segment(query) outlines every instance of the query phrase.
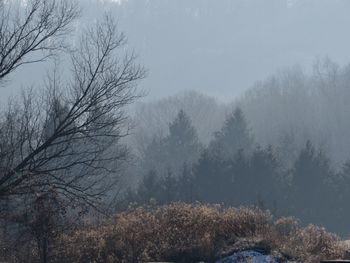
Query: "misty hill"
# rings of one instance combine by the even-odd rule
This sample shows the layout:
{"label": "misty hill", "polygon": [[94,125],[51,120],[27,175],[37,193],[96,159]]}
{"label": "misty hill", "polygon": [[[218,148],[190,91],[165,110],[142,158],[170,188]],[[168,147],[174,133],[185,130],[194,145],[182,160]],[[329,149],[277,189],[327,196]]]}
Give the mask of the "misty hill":
{"label": "misty hill", "polygon": [[299,67],[295,67],[285,70],[281,70],[265,80],[258,82],[241,96],[229,103],[224,103],[217,99],[194,91],[182,93],[152,102],[139,104],[135,110],[135,120],[136,128],[132,139],[135,147],[139,149],[143,147],[155,136],[166,136],[168,124],[182,108],[190,117],[198,132],[199,138],[205,145],[212,139],[214,134],[223,123],[226,116],[237,106],[241,107],[256,139],[256,142],[262,145],[272,145],[277,147],[282,155],[291,161],[295,159],[298,152],[305,144],[308,139],[328,154],[337,166],[350,158],[350,141],[348,135],[350,131],[350,107],[348,103],[350,82],[350,71],[348,66],[341,67],[327,58],[314,63],[312,74],[308,74]]}

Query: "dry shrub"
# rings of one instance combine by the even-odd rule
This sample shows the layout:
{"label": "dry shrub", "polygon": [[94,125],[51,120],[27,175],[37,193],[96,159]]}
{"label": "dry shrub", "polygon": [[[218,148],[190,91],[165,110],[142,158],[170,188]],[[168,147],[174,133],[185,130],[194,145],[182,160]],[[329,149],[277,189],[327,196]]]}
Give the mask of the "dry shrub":
{"label": "dry shrub", "polygon": [[297,256],[305,262],[318,262],[322,259],[339,259],[343,257],[344,253],[339,244],[339,238],[335,235],[331,233],[326,232],[325,228],[312,225],[310,225],[305,228],[298,229],[295,235],[290,237],[289,245],[291,253]]}
{"label": "dry shrub", "polygon": [[256,237],[269,233],[272,226],[272,215],[267,211],[263,211],[256,208],[251,208],[243,207],[238,209],[231,208],[223,211],[222,216],[224,220],[224,224],[221,226],[225,232],[229,234],[228,238],[231,237]]}
{"label": "dry shrub", "polygon": [[160,208],[156,213],[158,219],[161,226],[159,234],[159,240],[158,260],[165,260],[180,261],[185,259],[191,261],[199,260],[205,258],[212,257],[215,252],[216,245],[215,247],[217,233],[223,222],[221,215],[219,206],[209,206],[180,204],[174,204],[169,206]]}
{"label": "dry shrub", "polygon": [[153,241],[159,227],[156,221],[155,216],[152,212],[148,211],[144,208],[139,208],[118,214],[115,218],[101,227],[94,229],[78,231],[72,235],[67,235],[63,236],[59,243],[60,251],[56,252],[55,260],[58,262],[89,262],[93,263],[112,262],[138,262],[148,260],[148,253],[154,244]]}
{"label": "dry shrub", "polygon": [[276,247],[279,251],[288,256],[299,260],[303,262],[319,262],[323,259],[340,259],[345,257],[345,250],[340,245],[340,238],[334,234],[328,232],[322,227],[310,225],[304,228],[300,227],[300,224],[298,220],[292,217],[284,217],[275,221],[273,231],[265,238],[270,240],[272,246]]}
{"label": "dry shrub", "polygon": [[345,252],[339,247],[338,237],[327,232],[322,228],[311,225],[305,228],[301,228],[298,221],[292,218],[282,218],[274,221],[270,213],[253,208],[224,209],[219,206],[178,203],[161,207],[150,207],[132,208],[125,212],[117,214],[114,218],[102,226],[91,229],[78,231],[70,235],[63,236],[57,244],[55,258],[57,262],[92,262],[96,263],[109,262],[119,262],[170,261],[183,262],[212,261],[221,249],[239,244],[240,239],[263,240],[273,250],[302,262],[316,262],[324,258],[342,258]]}

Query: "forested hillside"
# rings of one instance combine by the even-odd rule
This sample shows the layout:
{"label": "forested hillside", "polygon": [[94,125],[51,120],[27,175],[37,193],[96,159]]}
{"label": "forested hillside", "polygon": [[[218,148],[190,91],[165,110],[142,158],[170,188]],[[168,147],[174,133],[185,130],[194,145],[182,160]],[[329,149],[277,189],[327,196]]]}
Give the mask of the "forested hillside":
{"label": "forested hillside", "polygon": [[[230,103],[223,103],[219,100],[196,92],[187,92],[151,103],[144,103],[136,107],[134,120],[136,131],[129,139],[138,160],[138,176],[141,183],[139,191],[143,197],[133,197],[148,202],[152,197],[161,203],[175,201],[199,200],[204,202],[221,203],[228,205],[258,205],[283,215],[290,214],[298,216],[305,222],[312,222],[325,225],[330,229],[346,235],[349,230],[347,220],[350,215],[346,208],[349,197],[349,174],[350,142],[347,137],[350,132],[350,110],[347,100],[349,96],[350,75],[348,67],[341,67],[326,57],[315,64],[313,74],[307,74],[297,67],[279,72],[265,80],[258,82],[242,96]],[[198,145],[190,150],[189,145]],[[182,192],[186,188],[187,193]]]}

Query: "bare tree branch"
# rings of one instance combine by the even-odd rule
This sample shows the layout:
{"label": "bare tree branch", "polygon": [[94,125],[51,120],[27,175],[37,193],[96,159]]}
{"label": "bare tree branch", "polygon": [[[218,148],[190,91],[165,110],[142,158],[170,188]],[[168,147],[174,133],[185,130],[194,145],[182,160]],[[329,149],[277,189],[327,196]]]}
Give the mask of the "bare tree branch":
{"label": "bare tree branch", "polygon": [[30,63],[34,63],[42,61],[55,54],[55,52],[61,49],[65,46],[63,39],[72,29],[72,22],[79,16],[79,11],[74,1],[66,0],[27,0],[25,8],[14,1],[0,1],[0,80],[2,79],[22,65]]}
{"label": "bare tree branch", "polygon": [[23,95],[22,103],[17,103],[16,107],[10,107],[0,122],[0,156],[6,156],[0,159],[0,191],[0,196],[19,195],[35,192],[43,192],[53,189],[59,189],[64,195],[76,200],[84,200],[92,204],[94,199],[101,196],[105,191],[116,183],[116,172],[119,167],[119,161],[126,159],[127,148],[121,145],[119,140],[128,134],[127,119],[125,112],[125,107],[139,97],[136,88],[137,82],[145,76],[145,70],[136,64],[134,55],[123,55],[126,41],[125,36],[117,31],[117,26],[111,18],[106,16],[104,21],[85,31],[80,42],[80,48],[71,54],[72,68],[72,78],[64,85],[54,77],[49,80],[47,87],[42,98],[30,90]]}

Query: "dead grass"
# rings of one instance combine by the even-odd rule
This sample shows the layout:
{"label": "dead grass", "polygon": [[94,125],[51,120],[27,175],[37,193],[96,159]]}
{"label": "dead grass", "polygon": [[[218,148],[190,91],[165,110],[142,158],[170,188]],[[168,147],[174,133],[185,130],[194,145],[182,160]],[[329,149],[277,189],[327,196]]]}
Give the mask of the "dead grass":
{"label": "dead grass", "polygon": [[322,228],[312,225],[303,228],[299,226],[299,222],[292,218],[282,218],[274,220],[269,212],[251,208],[224,209],[219,206],[197,204],[193,205],[178,203],[161,207],[145,207],[131,208],[125,212],[117,214],[114,218],[103,225],[92,229],[78,231],[70,235],[63,236],[56,245],[55,258],[57,262],[92,262],[96,263],[109,262],[135,262],[158,261],[195,262],[200,261],[213,262],[215,258],[222,254],[224,250],[237,249],[242,240],[249,241],[253,244],[264,244],[267,248],[277,252],[287,258],[292,258],[301,262],[317,262],[321,259],[330,258],[345,258],[345,248],[339,245],[339,238],[332,234],[328,233]]}

